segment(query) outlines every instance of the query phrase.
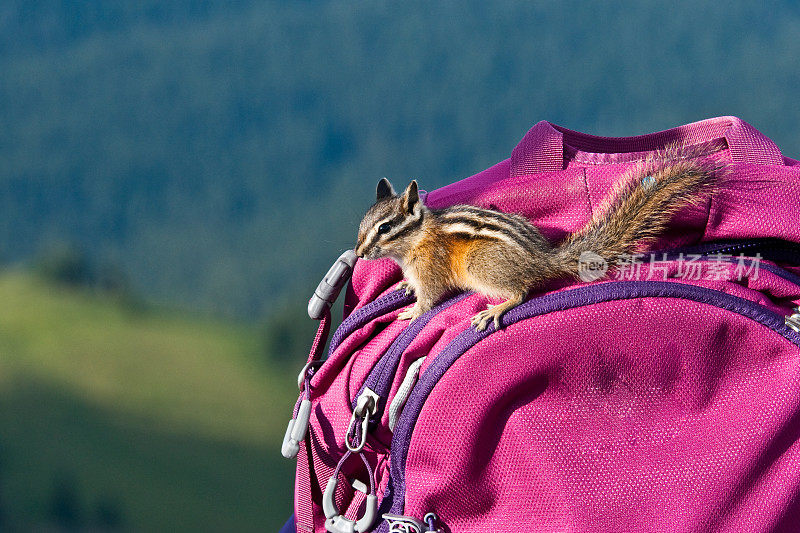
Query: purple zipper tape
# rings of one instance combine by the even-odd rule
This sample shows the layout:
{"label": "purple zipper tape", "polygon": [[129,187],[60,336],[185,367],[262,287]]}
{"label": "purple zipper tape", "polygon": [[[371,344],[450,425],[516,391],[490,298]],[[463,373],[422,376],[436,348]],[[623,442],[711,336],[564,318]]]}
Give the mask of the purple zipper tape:
{"label": "purple zipper tape", "polygon": [[340,325],[337,329],[332,338],[329,345],[328,356],[332,355],[344,339],[354,331],[362,327],[370,321],[389,312],[414,302],[414,298],[410,295],[406,295],[404,290],[395,290],[367,304],[350,314]]}
{"label": "purple zipper tape", "polygon": [[353,401],[353,409],[360,396],[367,387],[377,394],[380,398],[377,412],[371,417],[376,420],[380,419],[399,363],[403,353],[422,330],[434,316],[474,293],[469,292],[456,295],[431,309],[410,323],[408,327],[402,331],[379,361],[373,368]]}

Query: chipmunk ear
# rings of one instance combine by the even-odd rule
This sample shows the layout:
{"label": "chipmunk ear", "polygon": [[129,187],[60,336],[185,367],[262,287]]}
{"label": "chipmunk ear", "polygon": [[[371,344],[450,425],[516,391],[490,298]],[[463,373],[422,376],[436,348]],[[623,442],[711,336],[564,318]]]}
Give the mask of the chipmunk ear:
{"label": "chipmunk ear", "polygon": [[417,184],[416,180],[412,180],[411,182],[404,192],[402,198],[402,208],[405,213],[412,213],[419,201],[419,197]]}
{"label": "chipmunk ear", "polygon": [[388,179],[384,177],[378,182],[377,189],[377,201],[385,198],[394,196],[395,192],[391,184]]}

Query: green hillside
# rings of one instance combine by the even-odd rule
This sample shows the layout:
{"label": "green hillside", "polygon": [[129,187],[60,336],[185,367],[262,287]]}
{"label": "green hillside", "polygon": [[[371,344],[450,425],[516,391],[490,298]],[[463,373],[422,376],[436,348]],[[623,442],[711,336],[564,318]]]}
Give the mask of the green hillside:
{"label": "green hillside", "polygon": [[27,530],[54,525],[98,530],[171,531],[270,531],[290,513],[293,463],[280,457],[279,448],[295,389],[293,371],[268,368],[261,334],[254,328],[133,307],[121,300],[89,291],[49,284],[34,276],[15,272],[0,273],[0,520],[0,530]]}

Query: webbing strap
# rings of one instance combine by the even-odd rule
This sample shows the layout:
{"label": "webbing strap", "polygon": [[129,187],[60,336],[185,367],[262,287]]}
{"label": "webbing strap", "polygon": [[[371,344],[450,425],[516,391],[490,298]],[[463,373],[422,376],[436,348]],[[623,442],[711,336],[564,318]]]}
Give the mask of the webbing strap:
{"label": "webbing strap", "polygon": [[[311,438],[311,428],[299,448],[297,456],[297,462],[295,486],[295,505],[296,527],[298,532],[314,532],[314,518],[312,488],[312,483],[317,481],[312,478],[311,466],[309,462],[309,445]],[[331,310],[326,307],[320,320],[317,332],[309,352],[308,363],[320,360],[327,341],[331,325]],[[311,365],[307,365],[307,372],[303,379],[304,386],[300,398],[309,398],[310,392],[310,378],[316,368]],[[300,399],[297,404],[299,407]]]}
{"label": "webbing strap", "polygon": [[774,165],[784,165],[783,155],[775,143],[751,125],[744,121],[735,117],[730,117],[732,124],[726,132],[725,137],[728,143],[732,161],[739,163],[752,163]]}
{"label": "webbing strap", "polygon": [[323,312],[318,329],[313,342],[309,353],[308,362],[311,362],[320,360],[329,335],[331,324],[331,312],[330,308],[326,307]]}
{"label": "webbing strap", "polygon": [[298,533],[305,532],[313,533],[314,529],[313,518],[313,500],[311,488],[311,477],[310,466],[308,458],[308,444],[311,439],[309,434],[300,447],[297,456],[297,463],[294,500],[295,506],[296,529]]}
{"label": "webbing strap", "polygon": [[784,165],[783,154],[774,142],[745,121],[733,116],[725,116],[705,120],[650,134],[632,137],[600,137],[570,130],[542,120],[531,128],[512,152],[510,163],[510,176],[514,177],[542,172],[563,170],[565,144],[582,151],[609,153],[622,153],[659,150],[670,144],[691,145],[722,138],[727,142],[731,158],[734,163],[751,163],[769,165]]}

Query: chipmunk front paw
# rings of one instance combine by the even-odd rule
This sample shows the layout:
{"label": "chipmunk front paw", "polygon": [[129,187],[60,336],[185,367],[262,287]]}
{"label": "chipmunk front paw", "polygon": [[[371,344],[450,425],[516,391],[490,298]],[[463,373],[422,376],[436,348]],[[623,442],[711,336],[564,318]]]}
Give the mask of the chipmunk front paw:
{"label": "chipmunk front paw", "polygon": [[489,322],[494,321],[496,331],[500,329],[500,319],[505,311],[506,309],[498,305],[489,305],[487,309],[476,314],[471,320],[471,324],[475,327],[477,331],[484,331],[486,328]]}
{"label": "chipmunk front paw", "polygon": [[414,291],[413,287],[412,286],[407,280],[402,280],[404,281],[399,282],[396,288],[398,290],[404,289],[405,291],[405,295],[407,296],[411,295]]}
{"label": "chipmunk front paw", "polygon": [[423,312],[418,304],[414,304],[413,306],[406,310],[402,312],[398,315],[398,319],[403,320],[410,320],[412,321],[420,316]]}

